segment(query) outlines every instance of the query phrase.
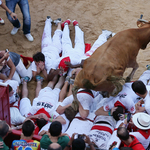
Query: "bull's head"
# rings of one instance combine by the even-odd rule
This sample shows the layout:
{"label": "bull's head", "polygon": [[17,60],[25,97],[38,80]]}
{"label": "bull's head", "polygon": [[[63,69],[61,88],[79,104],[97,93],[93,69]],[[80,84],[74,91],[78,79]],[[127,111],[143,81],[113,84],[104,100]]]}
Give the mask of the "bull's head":
{"label": "bull's head", "polygon": [[150,25],[150,21],[149,21],[142,19],[138,19],[137,22],[137,26],[140,28],[144,26],[145,28],[147,24],[148,27]]}

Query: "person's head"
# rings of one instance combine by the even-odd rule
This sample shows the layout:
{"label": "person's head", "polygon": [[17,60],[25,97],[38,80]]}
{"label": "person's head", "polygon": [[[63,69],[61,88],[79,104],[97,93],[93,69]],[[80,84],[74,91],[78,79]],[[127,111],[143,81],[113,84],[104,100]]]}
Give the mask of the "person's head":
{"label": "person's head", "polygon": [[125,111],[123,107],[121,106],[117,106],[117,108],[113,113],[112,115],[113,117],[116,121],[120,120],[120,115],[125,113]]}
{"label": "person's head", "polygon": [[43,119],[45,118],[41,118],[36,120],[37,125],[39,128],[40,129],[45,125],[47,124],[47,120]]}
{"label": "person's head", "polygon": [[36,66],[40,65],[38,64],[40,63],[44,63],[45,61],[45,57],[43,53],[39,52],[37,52],[37,53],[33,55],[33,59],[35,62]]}
{"label": "person's head", "polygon": [[136,127],[143,130],[147,130],[150,129],[150,115],[143,112],[141,112],[134,114],[132,117],[132,121]]}
{"label": "person's head", "polygon": [[142,81],[138,80],[132,83],[132,87],[133,91],[137,94],[144,95],[147,91],[147,90],[145,85]]}
{"label": "person's head", "polygon": [[117,130],[117,136],[121,139],[119,140],[124,140],[125,141],[129,139],[129,134],[128,130],[124,127],[119,127]]}
{"label": "person's head", "polygon": [[49,129],[49,134],[50,132],[51,136],[59,136],[60,135],[62,130],[62,126],[60,122],[56,121],[52,122]]}
{"label": "person's head", "polygon": [[14,93],[14,91],[10,85],[8,85],[9,87],[9,97],[11,97]]}
{"label": "person's head", "polygon": [[66,57],[62,59],[59,64],[58,69],[60,69],[60,73],[58,74],[62,75],[66,74],[69,68],[65,63],[66,62],[70,62],[70,57]]}
{"label": "person's head", "polygon": [[74,139],[72,143],[72,150],[84,150],[86,145],[85,146],[85,141],[81,138],[76,138],[78,139]]}
{"label": "person's head", "polygon": [[6,136],[9,130],[9,128],[8,124],[4,121],[0,120],[0,137],[2,137],[2,138]]}
{"label": "person's head", "polygon": [[62,148],[60,144],[56,143],[53,143],[49,145],[48,150],[62,150]]}
{"label": "person's head", "polygon": [[65,115],[67,119],[71,122],[75,117],[77,113],[78,112],[74,110],[72,106],[70,106],[66,108],[64,112]]}
{"label": "person's head", "polygon": [[23,123],[22,128],[22,133],[25,135],[23,136],[29,137],[33,135],[34,134],[35,126],[32,120],[27,120]]}

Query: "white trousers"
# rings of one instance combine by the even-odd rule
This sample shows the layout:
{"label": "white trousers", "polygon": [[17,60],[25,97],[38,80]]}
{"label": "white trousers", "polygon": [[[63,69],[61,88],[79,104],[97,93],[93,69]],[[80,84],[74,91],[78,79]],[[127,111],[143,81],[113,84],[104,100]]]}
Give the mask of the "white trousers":
{"label": "white trousers", "polygon": [[72,43],[70,37],[70,33],[69,26],[67,25],[65,25],[64,28],[62,35],[62,56],[64,57],[69,56],[75,53],[76,54],[80,56],[82,56],[84,54],[85,50],[84,38],[84,34],[82,30],[78,27],[80,26],[75,26],[75,45],[73,49]]}
{"label": "white trousers", "polygon": [[102,35],[101,33],[98,38],[94,43],[90,50],[85,53],[83,58],[85,58],[85,59],[89,57],[93,54],[95,50],[106,42],[107,42],[107,40],[108,36],[112,33],[110,31],[104,30],[106,31],[102,31]]}
{"label": "white trousers", "polygon": [[52,29],[52,25],[50,19],[48,19],[45,21],[45,25],[42,37],[41,48],[43,50],[41,50],[43,54],[47,55],[47,53],[53,56],[53,57],[56,56],[58,57],[62,50],[62,44],[61,40],[62,36],[62,31],[58,29],[54,32],[53,39],[51,36]]}

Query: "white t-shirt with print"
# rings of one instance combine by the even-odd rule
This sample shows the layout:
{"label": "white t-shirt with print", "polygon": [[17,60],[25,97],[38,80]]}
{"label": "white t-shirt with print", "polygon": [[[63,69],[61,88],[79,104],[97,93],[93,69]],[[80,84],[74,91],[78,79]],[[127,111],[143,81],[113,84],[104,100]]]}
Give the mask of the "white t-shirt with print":
{"label": "white t-shirt with print", "polygon": [[[77,93],[77,97],[84,110],[90,110],[91,104],[92,106],[93,98],[91,95],[90,95],[86,93]],[[59,102],[59,105],[64,106],[65,106],[72,103],[74,99],[73,95],[71,95],[67,97],[62,101],[64,102]],[[97,92],[92,90],[91,90],[93,94],[94,97],[96,97],[97,96]],[[79,91],[83,90],[85,89],[79,89]]]}
{"label": "white t-shirt with print", "polygon": [[58,88],[51,89],[50,87],[46,87],[42,89],[41,89],[39,93],[39,96],[33,100],[33,106],[31,107],[30,112],[32,115],[36,113],[39,109],[44,108],[50,115],[50,117],[53,113],[53,117],[55,114],[55,118],[56,117],[60,115],[55,111],[58,105],[58,101],[59,97],[60,89]]}
{"label": "white t-shirt with print", "polygon": [[123,105],[129,112],[134,113],[135,113],[135,105],[134,100],[135,102],[138,97],[134,92],[131,87],[132,83],[125,83],[123,86],[123,88],[121,92],[120,91],[116,97],[115,97],[110,101],[105,104],[104,105],[104,110],[107,111],[108,111],[114,107],[115,107],[116,103],[119,103]]}

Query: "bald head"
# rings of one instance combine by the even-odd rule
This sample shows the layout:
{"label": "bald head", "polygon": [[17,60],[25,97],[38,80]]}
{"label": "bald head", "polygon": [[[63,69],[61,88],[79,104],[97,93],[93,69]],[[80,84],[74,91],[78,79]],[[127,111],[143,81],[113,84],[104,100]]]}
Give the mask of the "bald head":
{"label": "bald head", "polygon": [[53,143],[49,145],[48,150],[62,150],[62,147],[57,143]]}
{"label": "bald head", "polygon": [[129,134],[128,130],[124,127],[119,127],[117,130],[117,136],[122,140],[128,140],[129,138]]}

